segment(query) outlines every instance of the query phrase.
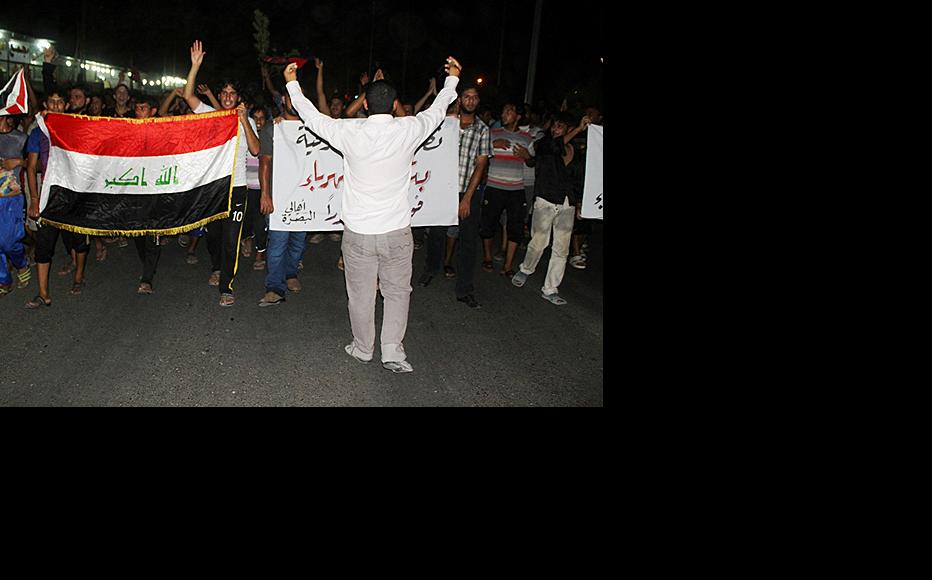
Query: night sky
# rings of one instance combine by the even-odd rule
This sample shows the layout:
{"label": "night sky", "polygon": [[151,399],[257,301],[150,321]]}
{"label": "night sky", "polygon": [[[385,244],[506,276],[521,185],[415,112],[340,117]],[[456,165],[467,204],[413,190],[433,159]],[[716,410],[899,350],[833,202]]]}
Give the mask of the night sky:
{"label": "night sky", "polygon": [[[118,66],[133,65],[143,71],[184,77],[190,65],[189,48],[194,39],[203,40],[207,54],[198,80],[215,84],[226,78],[238,78],[247,89],[257,90],[260,82],[253,30],[253,12],[258,6],[270,20],[272,54],[285,54],[294,50],[304,57],[318,56],[324,60],[326,89],[354,93],[360,73],[380,65],[405,99],[414,102],[425,92],[430,74],[441,76],[443,60],[449,53],[462,61],[465,80],[486,79],[481,92],[483,103],[498,107],[505,99],[524,100],[535,0],[444,3],[409,0],[342,2],[326,0],[270,0],[257,4],[160,0],[143,4],[128,2],[85,2],[87,13],[85,57]],[[588,104],[603,105],[604,24],[595,1],[581,0],[568,3],[545,0],[534,102],[546,101],[556,107],[568,95],[571,108],[578,110]],[[55,40],[60,53],[74,55],[81,22],[82,2],[77,0],[66,10],[41,10],[38,3],[27,3],[22,12],[0,16],[0,26],[27,35]],[[312,63],[300,79],[307,89],[313,87],[314,74]]]}

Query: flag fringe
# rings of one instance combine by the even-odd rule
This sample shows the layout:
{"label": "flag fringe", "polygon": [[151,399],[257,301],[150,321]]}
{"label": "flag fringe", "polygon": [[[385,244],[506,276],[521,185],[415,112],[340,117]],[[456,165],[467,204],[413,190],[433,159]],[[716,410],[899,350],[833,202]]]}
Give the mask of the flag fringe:
{"label": "flag fringe", "polygon": [[88,228],[52,221],[41,217],[39,221],[40,225],[49,225],[56,228],[74,233],[104,237],[136,237],[150,235],[169,236],[182,234],[197,229],[215,221],[229,217],[229,212],[227,211],[199,221],[195,223],[175,228],[166,229],[124,230],[108,230]]}
{"label": "flag fringe", "polygon": [[188,122],[195,120],[200,120],[218,117],[234,116],[238,114],[235,109],[199,114],[193,114],[180,116],[158,117],[143,119],[111,117],[105,117],[59,113],[54,113],[86,120],[118,122],[132,124],[150,124]]}

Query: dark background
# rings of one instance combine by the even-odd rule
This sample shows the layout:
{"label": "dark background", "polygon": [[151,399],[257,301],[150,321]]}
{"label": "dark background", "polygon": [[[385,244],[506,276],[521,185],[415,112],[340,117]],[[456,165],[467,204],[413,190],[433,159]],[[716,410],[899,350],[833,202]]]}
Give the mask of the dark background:
{"label": "dark background", "polygon": [[[463,64],[465,80],[486,79],[481,92],[483,104],[499,107],[505,99],[524,101],[535,1],[525,0],[447,3],[442,2],[369,0],[353,3],[324,0],[272,0],[257,4],[165,0],[145,4],[81,1],[74,2],[66,9],[45,9],[34,3],[14,13],[11,5],[0,18],[0,27],[31,36],[54,40],[60,53],[104,62],[121,67],[133,66],[143,71],[185,77],[190,64],[189,47],[194,39],[203,40],[207,54],[198,80],[215,84],[225,78],[238,78],[248,92],[259,92],[260,81],[252,15],[257,7],[270,19],[271,54],[283,55],[295,51],[303,57],[318,56],[324,60],[327,93],[338,90],[351,97],[355,94],[360,73],[381,65],[404,99],[413,103],[425,92],[430,74],[439,76],[446,55],[456,56]],[[604,26],[599,3],[587,0],[566,3],[544,0],[534,104],[555,107],[566,97],[572,111],[579,113],[586,104],[602,107],[603,86]],[[312,63],[300,80],[307,85],[314,80]]]}

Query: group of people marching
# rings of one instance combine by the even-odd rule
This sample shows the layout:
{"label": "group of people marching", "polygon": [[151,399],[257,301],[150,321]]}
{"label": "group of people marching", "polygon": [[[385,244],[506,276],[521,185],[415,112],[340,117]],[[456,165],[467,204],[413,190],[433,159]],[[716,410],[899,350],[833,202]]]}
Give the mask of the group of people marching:
{"label": "group of people marching", "polygon": [[[185,88],[169,92],[161,101],[134,96],[124,83],[102,99],[81,86],[59,89],[54,80],[56,51],[47,49],[43,69],[42,112],[142,118],[236,110],[241,125],[229,216],[179,238],[189,264],[197,264],[196,247],[205,236],[211,259],[210,285],[219,287],[221,307],[232,307],[239,256],[254,257],[253,269],[267,271],[262,307],[283,303],[288,293],[301,291],[298,274],[307,245],[321,242],[322,233],[268,231],[268,215],[274,211],[275,196],[271,186],[274,124],[280,119],[298,121],[344,154],[344,177],[342,206],[343,234],[330,234],[343,250],[337,267],[344,270],[353,340],[344,350],[358,361],[369,362],[375,354],[375,301],[380,292],[384,301],[381,347],[382,366],[394,372],[412,372],[403,347],[413,271],[413,250],[426,244],[426,260],[417,284],[426,288],[439,273],[456,280],[456,299],[470,308],[481,308],[475,296],[475,279],[482,251],[481,270],[491,273],[501,260],[499,273],[521,288],[535,271],[546,247],[553,247],[540,295],[554,305],[567,304],[558,291],[567,266],[585,269],[589,223],[579,217],[583,181],[586,129],[590,123],[601,124],[601,111],[590,106],[578,123],[564,108],[543,118],[522,103],[506,102],[497,121],[491,109],[480,109],[479,87],[460,84],[461,65],[451,56],[443,66],[448,75],[439,92],[434,78],[417,104],[400,103],[396,88],[377,70],[372,82],[363,74],[358,97],[348,104],[338,94],[329,98],[324,88],[324,63],[316,58],[316,107],[297,82],[298,64],[288,64],[280,77],[264,70],[263,87],[275,105],[271,111],[249,102],[235,82],[224,82],[216,95],[196,78],[207,53],[199,40],[190,49],[191,67]],[[44,225],[39,216],[39,195],[49,156],[49,139],[35,123],[35,105],[30,116],[0,118],[0,297],[32,282],[30,263],[35,261],[38,292],[25,306],[32,310],[50,306],[49,279],[57,240],[61,236],[67,255],[59,275],[73,275],[71,294],[82,293],[85,267],[92,239],[98,261],[106,260],[108,243],[129,244],[125,239],[92,238]],[[447,115],[459,119],[459,226],[412,229],[408,193],[411,164],[415,151],[441,124]],[[162,246],[172,240],[166,236],[133,237],[143,269],[137,292],[151,295]],[[502,249],[496,253],[492,242],[501,231]],[[527,252],[517,266],[518,248],[526,246]]]}

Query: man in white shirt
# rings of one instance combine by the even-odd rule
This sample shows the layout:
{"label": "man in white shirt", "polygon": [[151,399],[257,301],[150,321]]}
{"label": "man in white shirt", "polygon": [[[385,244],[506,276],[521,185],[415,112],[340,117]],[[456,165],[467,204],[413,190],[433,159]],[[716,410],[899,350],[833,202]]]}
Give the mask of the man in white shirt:
{"label": "man in white shirt", "polygon": [[[247,114],[245,106],[241,103],[238,90],[232,82],[225,82],[219,94],[219,103],[224,110],[237,109],[243,138],[239,140],[235,154],[235,165],[229,217],[207,225],[207,241],[212,261],[212,273],[208,283],[212,286],[220,286],[220,306],[226,307],[234,305],[233,284],[238,266],[238,258],[244,217],[247,207],[247,154],[257,156],[261,150],[255,123]],[[184,98],[195,114],[212,113],[214,108],[201,102],[195,94],[196,78],[206,53],[200,41],[195,41],[191,49],[191,66],[184,91]]]}
{"label": "man in white shirt", "polygon": [[450,56],[444,65],[448,75],[444,87],[430,108],[414,117],[393,117],[392,112],[400,106],[395,89],[386,81],[377,81],[368,86],[364,105],[370,116],[366,120],[334,119],[320,113],[303,94],[297,79],[297,64],[290,65],[283,71],[293,106],[309,129],[343,153],[345,177],[342,204],[342,220],[345,227],[342,243],[350,320],[354,339],[344,350],[361,362],[370,362],[374,353],[375,331],[375,303],[378,283],[384,300],[381,351],[383,367],[394,372],[410,372],[414,369],[407,361],[402,342],[406,331],[411,288],[413,245],[411,230],[411,210],[408,193],[411,174],[411,162],[417,149],[443,122],[447,108],[457,97],[456,90],[462,66]]}

